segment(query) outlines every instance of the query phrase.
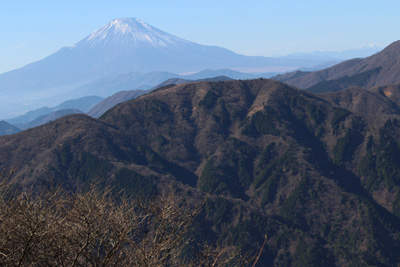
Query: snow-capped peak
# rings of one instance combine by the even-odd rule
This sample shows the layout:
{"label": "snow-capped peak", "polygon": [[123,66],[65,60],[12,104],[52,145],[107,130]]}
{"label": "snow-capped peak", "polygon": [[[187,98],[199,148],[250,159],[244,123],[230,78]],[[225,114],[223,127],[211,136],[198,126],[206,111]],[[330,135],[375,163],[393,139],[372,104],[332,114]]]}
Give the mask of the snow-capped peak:
{"label": "snow-capped peak", "polygon": [[110,45],[127,46],[139,44],[163,47],[184,42],[187,43],[189,42],[162,31],[136,18],[120,18],[112,21],[108,24],[97,30],[75,45],[78,46],[85,44],[89,44],[91,46],[101,46]]}

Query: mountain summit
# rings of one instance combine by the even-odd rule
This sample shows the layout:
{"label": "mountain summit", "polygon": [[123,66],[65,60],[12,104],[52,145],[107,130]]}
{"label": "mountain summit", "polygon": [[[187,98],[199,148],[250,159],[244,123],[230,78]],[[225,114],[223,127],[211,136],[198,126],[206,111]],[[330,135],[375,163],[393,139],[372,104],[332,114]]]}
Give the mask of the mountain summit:
{"label": "mountain summit", "polygon": [[177,37],[162,31],[135,18],[115,20],[95,31],[79,42],[72,46],[62,48],[50,56],[21,68],[0,75],[0,119],[7,119],[44,106],[54,106],[68,99],[74,99],[86,96],[81,90],[73,90],[97,79],[115,75],[137,72],[167,71],[177,73],[197,72],[207,69],[233,69],[250,72],[276,72],[317,65],[321,61],[254,57],[240,55],[221,47],[200,45]]}
{"label": "mountain summit", "polygon": [[125,46],[150,45],[156,47],[165,47],[182,43],[188,44],[189,42],[160,30],[136,18],[120,18],[114,20],[108,24],[97,30],[75,45],[74,47],[79,46],[111,46],[109,45]]}

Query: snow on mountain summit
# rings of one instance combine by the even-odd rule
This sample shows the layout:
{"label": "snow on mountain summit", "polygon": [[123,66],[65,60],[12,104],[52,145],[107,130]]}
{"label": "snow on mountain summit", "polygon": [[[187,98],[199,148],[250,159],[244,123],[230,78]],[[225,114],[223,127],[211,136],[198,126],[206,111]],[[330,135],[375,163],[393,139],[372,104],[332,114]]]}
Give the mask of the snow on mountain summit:
{"label": "snow on mountain summit", "polygon": [[84,45],[95,46],[103,46],[116,45],[121,46],[139,45],[150,45],[156,47],[164,47],[181,43],[190,43],[190,42],[177,37],[162,31],[136,18],[120,18],[112,21],[108,24],[97,30],[75,45],[75,47]]}

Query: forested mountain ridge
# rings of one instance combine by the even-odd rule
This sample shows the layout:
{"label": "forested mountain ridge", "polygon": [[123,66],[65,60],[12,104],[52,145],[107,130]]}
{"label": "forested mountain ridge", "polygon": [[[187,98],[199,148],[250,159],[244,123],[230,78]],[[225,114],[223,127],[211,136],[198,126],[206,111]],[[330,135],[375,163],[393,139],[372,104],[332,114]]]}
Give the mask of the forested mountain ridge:
{"label": "forested mountain ridge", "polygon": [[[400,260],[397,252],[400,248],[400,177],[399,144],[400,140],[399,86],[373,88],[368,91],[354,88],[338,93],[315,95],[272,80],[257,80],[193,83],[164,87],[115,107],[96,120],[84,115],[72,115],[15,135],[0,137],[0,153],[6,161],[1,162],[1,168],[14,170],[14,181],[41,184],[55,180],[71,187],[99,178],[126,190],[131,194],[149,194],[168,185],[187,198],[203,193],[211,194],[198,221],[204,237],[215,241],[215,233],[219,234],[218,241],[231,243],[245,250],[258,251],[266,234],[268,238],[260,260],[260,266],[316,266],[371,265],[392,266]],[[363,102],[370,107],[367,111]]]}

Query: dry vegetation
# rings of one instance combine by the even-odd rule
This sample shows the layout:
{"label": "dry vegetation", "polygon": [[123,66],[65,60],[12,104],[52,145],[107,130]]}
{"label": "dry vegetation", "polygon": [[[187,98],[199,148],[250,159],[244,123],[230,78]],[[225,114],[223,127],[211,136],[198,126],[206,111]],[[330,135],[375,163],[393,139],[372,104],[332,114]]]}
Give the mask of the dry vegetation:
{"label": "dry vegetation", "polygon": [[116,198],[110,189],[99,191],[94,184],[86,192],[70,193],[58,187],[38,192],[31,188],[21,188],[9,184],[2,174],[3,178],[0,187],[0,266],[183,266],[230,266],[235,265],[245,265],[244,261],[240,260],[239,254],[233,247],[223,246],[216,248],[206,244],[196,244],[196,247],[202,247],[201,251],[193,252],[190,257],[184,255],[188,250],[194,241],[189,238],[189,234],[193,229],[193,220],[198,213],[201,205],[196,209],[190,209],[183,204],[182,200],[173,195],[159,196],[152,200],[145,203],[139,200],[131,200],[121,197]]}

